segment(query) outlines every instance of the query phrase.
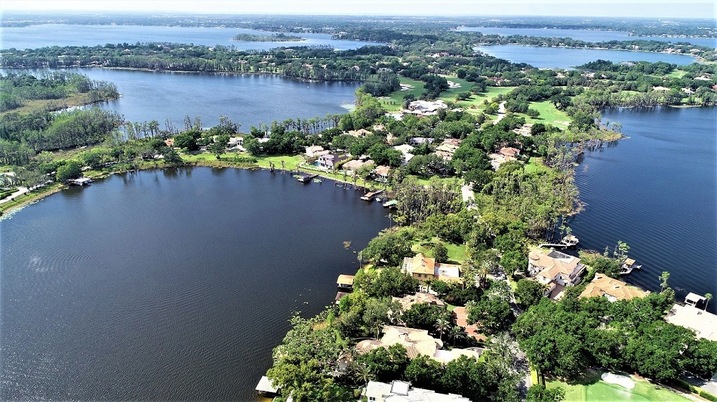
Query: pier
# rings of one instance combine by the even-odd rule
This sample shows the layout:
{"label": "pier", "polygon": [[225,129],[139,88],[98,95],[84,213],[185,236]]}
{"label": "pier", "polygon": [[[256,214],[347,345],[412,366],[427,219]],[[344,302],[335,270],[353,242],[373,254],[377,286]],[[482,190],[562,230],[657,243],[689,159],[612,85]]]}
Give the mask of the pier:
{"label": "pier", "polygon": [[383,192],[383,190],[377,190],[375,191],[369,192],[365,194],[365,195],[361,197],[361,200],[368,201],[372,201],[375,197]]}
{"label": "pier", "polygon": [[543,243],[538,246],[542,248],[547,247],[559,249],[570,248],[575,248],[579,242],[578,238],[572,235],[563,237],[558,243]]}
{"label": "pier", "polygon": [[74,179],[70,179],[66,182],[71,185],[82,186],[88,185],[93,182],[93,180],[89,178],[83,177],[81,178]]}
{"label": "pier", "polygon": [[309,182],[313,179],[318,177],[318,174],[295,174],[294,176],[299,182],[303,183],[307,183]]}
{"label": "pier", "polygon": [[630,258],[626,258],[621,266],[621,271],[618,273],[621,275],[627,275],[631,273],[634,269],[641,269],[642,265],[637,265],[635,260]]}

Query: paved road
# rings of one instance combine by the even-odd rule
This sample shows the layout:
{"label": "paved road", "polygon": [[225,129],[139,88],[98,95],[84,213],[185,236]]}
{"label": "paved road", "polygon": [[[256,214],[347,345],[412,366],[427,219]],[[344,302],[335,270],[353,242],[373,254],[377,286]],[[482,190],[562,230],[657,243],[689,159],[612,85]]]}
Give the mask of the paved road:
{"label": "paved road", "polygon": [[7,197],[1,200],[0,199],[0,204],[2,204],[10,201],[15,199],[15,198],[28,192],[29,192],[29,189],[25,187],[18,187],[18,190]]}

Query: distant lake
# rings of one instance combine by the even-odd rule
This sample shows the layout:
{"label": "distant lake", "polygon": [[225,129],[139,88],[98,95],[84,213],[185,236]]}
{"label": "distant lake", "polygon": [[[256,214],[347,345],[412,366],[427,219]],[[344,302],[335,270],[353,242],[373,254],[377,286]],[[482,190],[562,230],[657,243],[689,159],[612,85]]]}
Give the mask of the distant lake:
{"label": "distant lake", "polygon": [[[303,118],[323,117],[329,114],[344,114],[354,103],[354,94],[360,83],[334,82],[307,82],[267,75],[241,75],[153,72],[100,69],[73,69],[93,79],[114,82],[122,96],[117,100],[99,104],[104,109],[113,110],[123,115],[127,120],[137,122],[157,120],[164,129],[167,118],[176,128],[183,129],[185,116],[193,117],[200,116],[203,127],[210,127],[218,124],[220,115],[228,116],[233,122],[241,124],[242,129],[248,131],[250,127],[291,118]],[[42,70],[32,70],[36,73]]]}
{"label": "distant lake", "polygon": [[359,200],[360,193],[335,186],[332,182],[300,184],[289,174],[229,169],[198,169],[151,171],[112,176],[85,188],[71,188],[33,204],[0,221],[0,291],[1,299],[0,400],[253,400],[255,384],[271,365],[271,351],[285,336],[293,310],[312,317],[334,301],[337,275],[358,270],[357,255],[344,248],[343,241],[351,241],[353,250],[361,250],[380,230],[388,226],[387,211],[378,204]]}
{"label": "distant lake", "polygon": [[675,38],[655,36],[631,36],[628,32],[616,31],[594,30],[567,29],[549,28],[519,28],[497,27],[459,27],[457,31],[465,31],[480,32],[486,35],[498,35],[502,36],[519,35],[538,37],[547,37],[556,38],[567,37],[588,42],[644,40],[679,43],[688,43],[710,47],[717,47],[717,38]]}
{"label": "distant lake", "polygon": [[590,49],[558,48],[515,45],[477,46],[478,51],[503,59],[518,63],[526,63],[538,68],[558,68],[567,69],[600,59],[614,62],[641,61],[656,62],[660,61],[680,65],[687,65],[696,61],[692,56],[661,53],[625,51],[617,50]]}
{"label": "distant lake", "polygon": [[[631,248],[628,254],[644,267],[627,276],[628,281],[654,291],[659,291],[659,276],[662,271],[669,271],[671,275],[669,283],[677,292],[678,300],[682,301],[687,292],[717,294],[717,193],[717,114],[714,108],[655,108],[611,110],[602,112],[604,121],[621,121],[623,133],[629,137],[599,151],[587,152],[577,169],[576,182],[580,191],[580,197],[586,204],[586,210],[571,219],[570,225],[580,240],[580,246],[603,252],[606,245],[613,248],[619,240],[625,241]],[[710,303],[710,311],[717,312],[717,303]]]}
{"label": "distant lake", "polygon": [[367,45],[380,45],[379,43],[332,39],[329,34],[307,33],[295,34],[305,40],[294,42],[256,42],[234,41],[233,37],[239,34],[269,35],[273,32],[236,28],[220,28],[165,26],[108,25],[42,24],[23,27],[0,27],[0,49],[29,49],[50,46],[91,46],[122,43],[168,42],[212,46],[216,45],[233,46],[240,50],[264,50],[285,46],[331,46],[337,50],[355,49]]}

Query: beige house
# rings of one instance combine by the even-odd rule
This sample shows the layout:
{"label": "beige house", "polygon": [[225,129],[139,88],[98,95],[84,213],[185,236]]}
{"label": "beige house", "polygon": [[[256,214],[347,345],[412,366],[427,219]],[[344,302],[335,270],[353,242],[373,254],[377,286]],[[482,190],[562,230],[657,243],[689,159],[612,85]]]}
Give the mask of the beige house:
{"label": "beige house", "polygon": [[407,273],[420,281],[426,281],[432,279],[436,279],[449,282],[460,281],[460,266],[452,264],[436,263],[434,258],[425,257],[421,252],[413,257],[405,257],[402,266],[402,271]]}
{"label": "beige house", "polygon": [[443,141],[436,149],[435,154],[445,160],[451,160],[454,154],[459,147],[462,142],[460,139],[448,138]]}
{"label": "beige house", "polygon": [[403,311],[410,309],[414,304],[418,304],[422,303],[444,307],[445,303],[441,299],[434,295],[430,293],[422,292],[417,292],[414,294],[406,295],[401,298],[396,297],[392,297],[392,301],[397,301],[402,307]]}
{"label": "beige house", "polygon": [[624,282],[610,277],[601,273],[597,273],[592,281],[587,285],[585,289],[580,295],[581,298],[600,297],[604,297],[613,302],[620,300],[629,300],[635,298],[640,298],[649,294],[649,292],[630,285]]}
{"label": "beige house", "polygon": [[531,275],[534,275],[536,280],[543,284],[555,283],[562,286],[569,286],[577,284],[582,274],[585,270],[585,266],[580,261],[580,259],[552,249],[547,252],[537,249],[529,252],[528,270]]}
{"label": "beige house", "polygon": [[412,387],[410,383],[396,380],[390,383],[391,384],[375,381],[369,381],[363,392],[363,396],[370,402],[470,402],[470,399],[461,396],[457,394],[446,394],[438,393],[432,390]]}

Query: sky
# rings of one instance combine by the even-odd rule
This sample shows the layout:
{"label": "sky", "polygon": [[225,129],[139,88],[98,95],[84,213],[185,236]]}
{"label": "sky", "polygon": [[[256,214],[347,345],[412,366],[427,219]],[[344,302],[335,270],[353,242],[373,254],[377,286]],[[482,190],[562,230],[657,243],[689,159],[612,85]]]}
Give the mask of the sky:
{"label": "sky", "polygon": [[4,10],[111,12],[115,11],[145,11],[169,13],[276,14],[368,15],[469,16],[498,16],[515,15],[621,17],[701,18],[717,18],[716,11],[717,7],[714,0],[506,0],[314,0],[204,0],[200,1],[172,0],[2,0],[0,7]]}

